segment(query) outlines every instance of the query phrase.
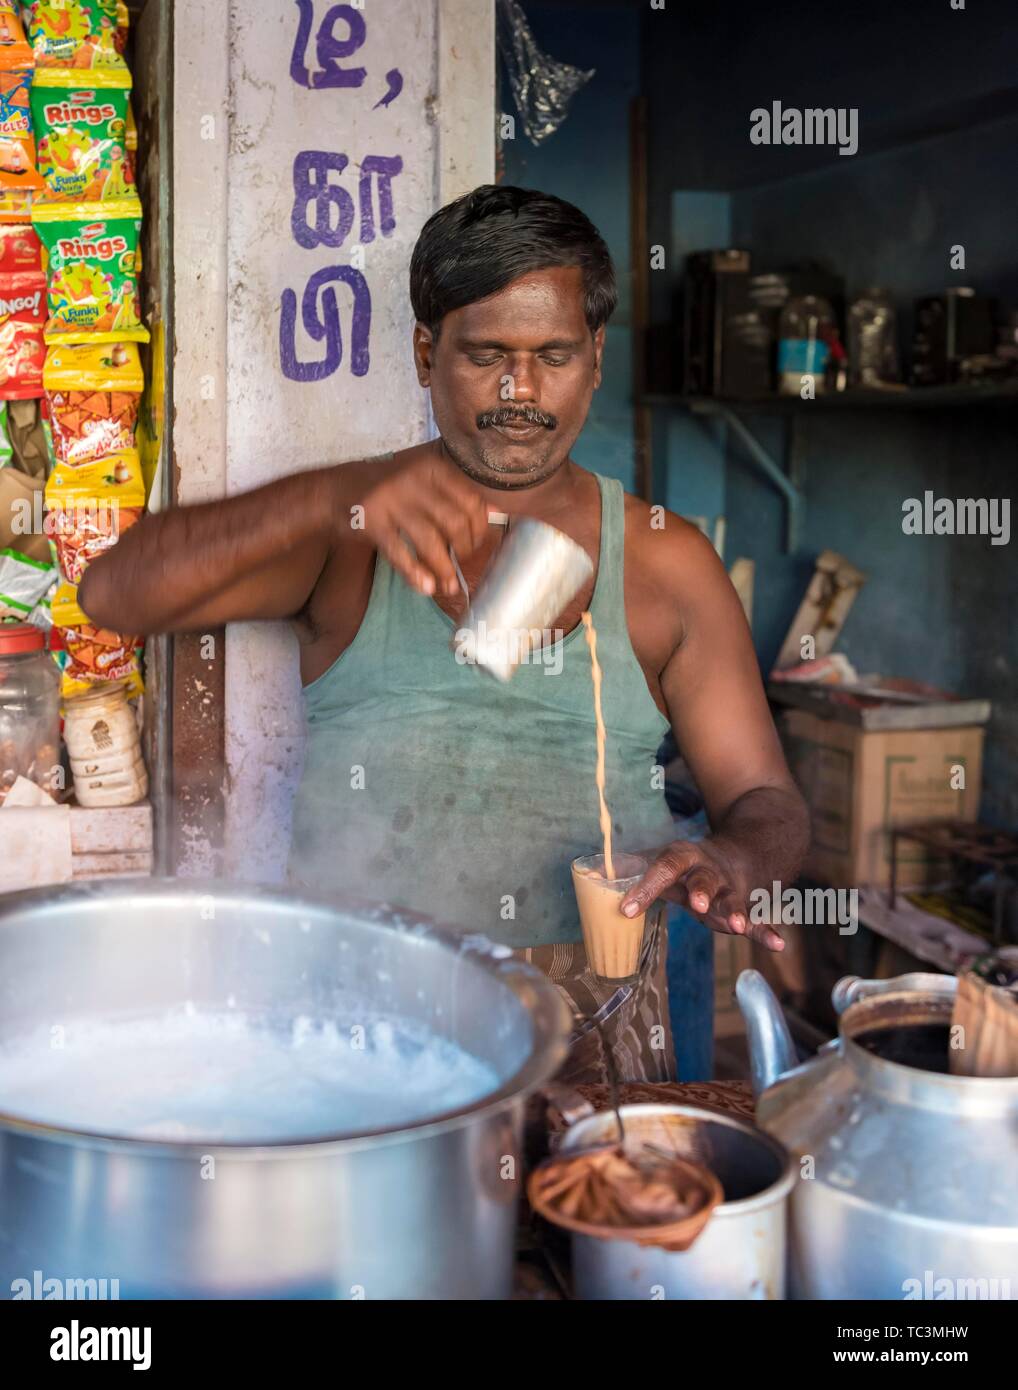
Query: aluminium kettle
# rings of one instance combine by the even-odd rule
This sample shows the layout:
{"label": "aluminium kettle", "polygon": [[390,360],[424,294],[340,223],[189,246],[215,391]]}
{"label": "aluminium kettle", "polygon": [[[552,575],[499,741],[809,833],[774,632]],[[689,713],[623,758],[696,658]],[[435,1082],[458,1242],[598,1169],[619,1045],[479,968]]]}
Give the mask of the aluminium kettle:
{"label": "aluminium kettle", "polygon": [[746,970],[739,977],[735,992],[748,1030],[758,1123],[790,1149],[799,1169],[789,1208],[789,1294],[804,1299],[1018,1299],[1018,1079],[957,1076],[929,1068],[946,1061],[956,980],[953,976],[915,973],[888,980],[841,979],[831,995],[839,1018],[839,1035],[805,1063],[798,1064],[789,1029],[773,992],[757,970]]}

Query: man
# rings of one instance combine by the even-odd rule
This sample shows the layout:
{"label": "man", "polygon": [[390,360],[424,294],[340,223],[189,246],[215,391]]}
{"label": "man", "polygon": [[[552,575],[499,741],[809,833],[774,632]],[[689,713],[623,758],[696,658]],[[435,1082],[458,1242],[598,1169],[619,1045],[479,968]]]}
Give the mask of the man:
{"label": "man", "polygon": [[[670,513],[656,526],[649,506],[569,459],[600,381],[606,323],[617,303],[613,267],[602,238],[579,209],[536,191],[485,185],[437,212],[422,230],[410,266],[415,358],[420,384],[429,390],[440,438],[391,455],[300,474],[221,502],[148,515],[86,572],[78,599],[93,621],[127,632],[202,631],[229,621],[290,618],[299,632],[308,729],[306,764],[295,810],[291,873],[298,884],[386,900],[502,941],[545,968],[571,1001],[577,1026],[570,1078],[601,1075],[599,1025],[624,1078],[662,1080],[673,1074],[664,982],[665,930],[652,910],[637,985],[620,989],[597,981],[586,966],[570,875],[571,859],[599,848],[591,669],[579,616],[592,613],[604,675],[608,800],[618,849],[652,851],[653,865],[623,905],[632,914],[672,897],[716,930],[747,934],[778,950],[778,934],[749,920],[748,896],[753,887],[794,879],[807,843],[807,813],[787,771],[764,695],[745,617],[722,565],[701,532]],[[490,512],[538,518],[571,536],[593,560],[596,574],[556,621],[559,637],[504,684],[456,659],[450,645],[465,607],[450,548],[472,593],[503,534]],[[714,835],[701,843],[674,843],[655,755],[669,723],[702,793]]]}

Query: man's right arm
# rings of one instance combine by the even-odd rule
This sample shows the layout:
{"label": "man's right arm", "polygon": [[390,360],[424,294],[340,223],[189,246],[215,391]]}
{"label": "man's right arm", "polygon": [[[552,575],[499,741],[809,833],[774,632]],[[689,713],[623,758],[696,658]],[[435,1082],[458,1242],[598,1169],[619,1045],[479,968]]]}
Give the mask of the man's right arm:
{"label": "man's right arm", "polygon": [[[250,492],[219,501],[148,514],[123,533],[117,544],[89,565],[78,591],[79,605],[94,623],[119,631],[149,635],[165,632],[203,631],[232,621],[294,617],[304,609],[331,554],[344,546],[381,550],[407,582],[424,592],[454,591],[456,580],[447,551],[450,544],[464,556],[478,545],[487,528],[487,510],[481,493],[454,467],[425,445],[393,459],[349,463],[288,476]],[[354,528],[352,508],[363,507],[363,529]]]}
{"label": "man's right arm", "polygon": [[119,631],[145,634],[201,630],[242,619],[291,617],[306,604],[329,554],[335,530],[339,469],[332,468],[283,478],[255,490],[229,499],[148,514],[123,533],[117,544],[87,567],[79,588],[78,603],[93,622]]}

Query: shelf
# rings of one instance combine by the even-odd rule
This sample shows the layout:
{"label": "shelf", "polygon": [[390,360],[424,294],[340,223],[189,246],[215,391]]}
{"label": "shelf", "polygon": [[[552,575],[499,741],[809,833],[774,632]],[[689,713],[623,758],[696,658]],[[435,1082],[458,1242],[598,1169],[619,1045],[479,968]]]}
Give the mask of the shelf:
{"label": "shelf", "polygon": [[689,396],[678,394],[647,394],[641,402],[649,408],[685,409],[697,414],[726,416],[732,413],[787,415],[812,411],[887,409],[898,410],[1018,406],[1018,379],[1004,383],[963,384],[899,390],[857,389],[840,392],[822,392],[812,400],[803,400],[798,395],[784,396],[776,394],[744,399]]}

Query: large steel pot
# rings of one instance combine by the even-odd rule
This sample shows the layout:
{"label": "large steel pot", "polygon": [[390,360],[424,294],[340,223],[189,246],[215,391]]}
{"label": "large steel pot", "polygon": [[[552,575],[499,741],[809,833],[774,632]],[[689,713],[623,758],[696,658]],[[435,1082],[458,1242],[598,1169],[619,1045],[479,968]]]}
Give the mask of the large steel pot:
{"label": "large steel pot", "polygon": [[109,1016],[114,1011],[157,1013],[181,1006],[326,1016],[339,991],[357,989],[373,1008],[422,1022],[488,1063],[498,1076],[497,1090],[474,1105],[395,1130],[253,1146],[123,1139],[34,1124],[0,1113],[0,1298],[20,1279],[118,1279],[120,1297],[232,1297],[499,1298],[510,1292],[523,1100],[557,1071],[566,1050],[570,1019],[557,991],[544,976],[480,937],[458,937],[419,917],[377,907],[296,900],[281,892],[211,883],[156,880],[27,892],[0,899],[0,1045],[30,1030]]}
{"label": "large steel pot", "polygon": [[775,997],[758,971],[744,971],[737,982],[737,996],[749,1029],[759,1123],[792,1151],[802,1167],[790,1204],[789,1278],[791,1295],[809,1299],[1018,1298],[1018,1078],[976,1078],[925,1069],[932,1035],[947,1038],[957,980],[951,976],[917,973],[890,980],[843,979],[834,989],[833,1002],[840,1015],[838,1037],[807,1063],[797,1066],[790,1035]]}

